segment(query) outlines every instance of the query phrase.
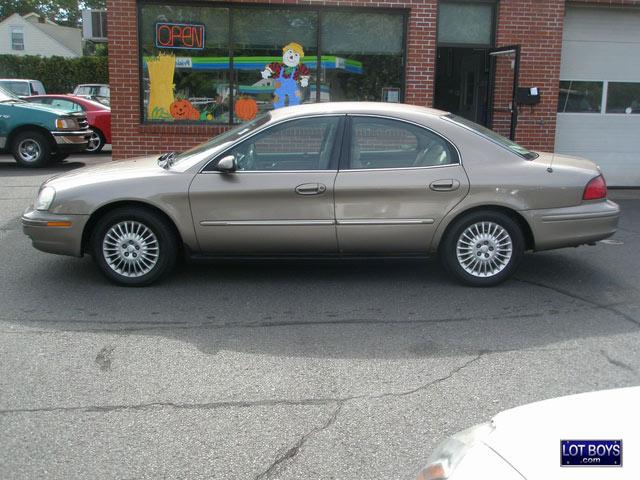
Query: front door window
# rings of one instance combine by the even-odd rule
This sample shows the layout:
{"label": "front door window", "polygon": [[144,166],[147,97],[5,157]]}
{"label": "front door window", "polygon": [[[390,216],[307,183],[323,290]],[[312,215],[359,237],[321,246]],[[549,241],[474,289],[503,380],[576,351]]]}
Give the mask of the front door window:
{"label": "front door window", "polygon": [[292,121],[277,125],[248,139],[224,155],[235,155],[238,171],[285,171],[308,170],[329,170],[333,146],[339,123],[339,117],[326,117],[315,117]]}

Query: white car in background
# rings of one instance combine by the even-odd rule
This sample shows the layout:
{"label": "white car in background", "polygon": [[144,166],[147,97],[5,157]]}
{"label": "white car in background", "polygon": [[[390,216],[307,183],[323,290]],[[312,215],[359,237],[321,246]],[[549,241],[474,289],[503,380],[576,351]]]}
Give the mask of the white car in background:
{"label": "white car in background", "polygon": [[[593,480],[640,479],[640,387],[618,389],[587,393],[551,399],[522,406],[499,413],[490,422],[472,427],[450,437],[436,447],[427,464],[418,476],[418,480]],[[593,463],[570,466],[561,466],[561,440],[621,440],[621,466],[606,466]]]}

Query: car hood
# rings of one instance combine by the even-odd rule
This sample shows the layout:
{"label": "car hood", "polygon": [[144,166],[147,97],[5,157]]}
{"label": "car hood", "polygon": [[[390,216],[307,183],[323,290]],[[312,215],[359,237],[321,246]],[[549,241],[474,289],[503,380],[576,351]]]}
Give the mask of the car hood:
{"label": "car hood", "polygon": [[17,108],[25,109],[30,110],[37,110],[46,112],[54,114],[60,116],[70,114],[67,111],[55,108],[45,105],[27,102],[18,102],[10,104]]}
{"label": "car hood", "polygon": [[[528,480],[547,479],[583,479],[602,478],[613,479],[640,478],[640,416],[637,409],[640,404],[640,387],[627,388],[580,394],[547,400],[504,411],[494,417],[493,422],[495,429],[484,442],[508,462]],[[565,468],[560,467],[560,440],[623,440],[623,468],[612,467],[604,469],[595,467]]]}
{"label": "car hood", "polygon": [[45,185],[53,186],[56,190],[86,185],[122,180],[170,174],[171,170],[166,170],[158,165],[158,155],[140,157],[127,160],[113,161],[107,163],[81,168],[49,178],[45,183]]}

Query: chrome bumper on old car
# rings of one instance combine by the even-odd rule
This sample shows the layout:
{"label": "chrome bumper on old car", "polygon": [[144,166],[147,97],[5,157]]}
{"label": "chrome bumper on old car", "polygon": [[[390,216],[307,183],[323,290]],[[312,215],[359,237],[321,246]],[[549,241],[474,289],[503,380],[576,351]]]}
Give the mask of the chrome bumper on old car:
{"label": "chrome bumper on old car", "polygon": [[24,233],[31,239],[34,248],[44,252],[73,256],[82,257],[82,236],[85,225],[89,218],[89,215],[67,215],[53,214],[32,209],[28,209],[22,216],[21,220]]}
{"label": "chrome bumper on old car", "polygon": [[620,208],[616,203],[609,200],[594,202],[588,202],[577,206],[551,209],[530,210],[522,212],[527,219],[533,233],[535,244],[535,250],[544,250],[556,248],[575,246],[592,243],[612,236],[616,231],[620,214]]}
{"label": "chrome bumper on old car", "polygon": [[79,144],[88,143],[92,132],[88,130],[70,131],[53,131],[51,132],[55,140],[58,145],[65,144]]}

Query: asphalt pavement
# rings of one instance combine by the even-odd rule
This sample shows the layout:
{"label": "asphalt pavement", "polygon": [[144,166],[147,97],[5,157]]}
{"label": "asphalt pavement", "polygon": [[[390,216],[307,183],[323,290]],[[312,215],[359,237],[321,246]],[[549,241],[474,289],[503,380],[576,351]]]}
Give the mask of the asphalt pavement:
{"label": "asphalt pavement", "polygon": [[619,230],[612,240],[592,246],[527,255],[515,279],[491,290],[461,287],[446,276],[436,261],[225,262],[183,266],[163,283],[143,289],[118,288],[105,281],[89,258],[76,259],[37,252],[20,230],[19,216],[33,199],[40,183],[49,175],[111,159],[106,155],[70,157],[67,162],[45,170],[18,169],[7,156],[0,156],[0,453],[0,478],[5,479],[355,479],[413,479],[435,443],[447,435],[485,420],[501,410],[549,397],[640,384],[640,191],[613,192],[624,209]]}

